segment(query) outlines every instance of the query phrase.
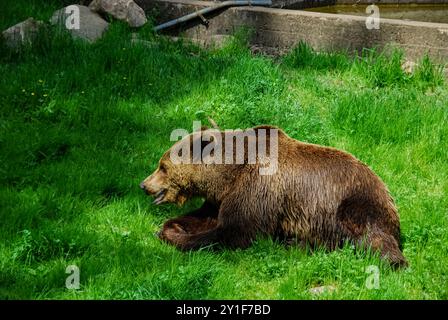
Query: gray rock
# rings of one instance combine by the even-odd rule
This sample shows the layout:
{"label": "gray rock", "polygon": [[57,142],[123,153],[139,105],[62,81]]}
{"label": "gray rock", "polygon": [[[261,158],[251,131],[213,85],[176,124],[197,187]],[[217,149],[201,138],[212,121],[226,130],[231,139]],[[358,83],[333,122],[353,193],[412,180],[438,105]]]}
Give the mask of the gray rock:
{"label": "gray rock", "polygon": [[7,46],[13,49],[17,49],[22,45],[26,43],[31,43],[35,38],[40,29],[44,26],[44,22],[36,20],[33,18],[28,18],[28,19],[13,26],[9,28],[2,32],[5,42]]}
{"label": "gray rock", "polygon": [[90,3],[89,7],[91,10],[100,13],[106,13],[111,15],[115,18],[119,20],[127,22],[131,27],[140,27],[144,25],[147,21],[144,10],[140,7],[132,0],[94,0]]}
{"label": "gray rock", "polygon": [[[109,24],[96,13],[91,11],[88,7],[79,5],[73,5],[61,9],[54,12],[52,17],[50,20],[51,24],[58,25],[67,30],[71,33],[73,37],[80,38],[88,41],[93,42],[100,38],[108,28]],[[76,6],[79,10],[79,23],[78,25],[75,19],[76,13],[71,9]]]}
{"label": "gray rock", "polygon": [[329,286],[320,286],[309,289],[309,292],[312,294],[319,295],[324,293],[328,293],[332,292],[336,290],[336,287],[332,285],[327,285]]}
{"label": "gray rock", "polygon": [[406,73],[410,74],[414,72],[416,68],[417,64],[415,62],[411,61],[405,61],[401,66],[402,70]]}

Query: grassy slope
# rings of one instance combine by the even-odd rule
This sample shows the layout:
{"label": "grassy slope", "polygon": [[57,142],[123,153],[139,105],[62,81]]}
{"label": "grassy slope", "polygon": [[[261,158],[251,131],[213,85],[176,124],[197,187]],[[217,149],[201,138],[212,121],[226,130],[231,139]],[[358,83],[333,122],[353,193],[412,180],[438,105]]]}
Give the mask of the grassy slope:
{"label": "grassy slope", "polygon": [[[54,33],[30,51],[13,55],[2,49],[0,60],[0,298],[238,298],[266,298],[293,299],[312,298],[307,289],[319,285],[336,285],[337,291],[319,297],[339,299],[448,299],[448,155],[448,89],[428,61],[412,77],[401,74],[398,54],[389,59],[374,54],[356,63],[342,55],[316,55],[304,46],[299,47],[280,63],[251,55],[236,41],[220,50],[206,52],[189,45],[174,44],[160,38],[153,48],[130,46],[129,30],[115,23],[106,38],[89,47]],[[138,188],[138,183],[155,168],[158,158],[170,146],[169,135],[174,128],[191,129],[191,122],[210,114],[224,128],[242,128],[265,123],[278,125],[294,138],[345,149],[370,165],[387,183],[400,209],[405,254],[412,267],[401,271],[392,271],[373,256],[356,254],[349,248],[330,253],[319,251],[313,254],[294,248],[285,248],[268,240],[259,240],[248,250],[181,253],[152,236],[164,220],[192,208],[194,203],[184,208],[152,206]],[[31,15],[47,19],[53,9],[61,6],[55,1],[45,6],[32,5],[38,1],[11,1],[0,14],[1,30]],[[65,290],[65,267],[74,263],[81,268],[81,291]],[[365,268],[371,264],[380,266],[380,289],[367,290]],[[144,29],[141,36],[153,37]]]}

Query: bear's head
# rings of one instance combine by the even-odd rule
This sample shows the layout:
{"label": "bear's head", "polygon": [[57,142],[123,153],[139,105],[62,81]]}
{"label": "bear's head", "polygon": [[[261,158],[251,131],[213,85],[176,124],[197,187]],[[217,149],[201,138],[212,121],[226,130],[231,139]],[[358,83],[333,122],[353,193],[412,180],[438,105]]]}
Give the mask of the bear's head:
{"label": "bear's head", "polygon": [[[266,162],[259,162],[260,155],[268,159],[267,169],[273,167],[276,172],[278,158],[277,149],[277,134],[284,135],[278,128],[271,126],[259,126],[246,130],[226,130],[210,129],[203,127],[199,130],[185,136],[177,142],[163,155],[155,172],[143,181],[140,186],[146,193],[155,197],[154,204],[169,203],[176,203],[180,206],[193,196],[206,196],[208,201],[218,201],[225,188],[232,185],[244,166],[246,171],[263,170],[266,166]],[[269,157],[255,152],[260,146],[257,142],[265,142],[265,150]],[[276,130],[273,138],[270,130]],[[249,144],[253,147],[249,149]]]}
{"label": "bear's head", "polygon": [[144,190],[147,194],[155,197],[153,204],[172,203],[182,205],[194,195],[198,195],[197,185],[201,176],[200,171],[204,169],[202,165],[201,161],[197,161],[195,150],[197,148],[200,156],[202,151],[209,141],[202,141],[201,132],[208,130],[204,126],[199,132],[195,132],[188,135],[174,144],[168,151],[166,151],[159,161],[158,168],[140,184],[140,188]]}

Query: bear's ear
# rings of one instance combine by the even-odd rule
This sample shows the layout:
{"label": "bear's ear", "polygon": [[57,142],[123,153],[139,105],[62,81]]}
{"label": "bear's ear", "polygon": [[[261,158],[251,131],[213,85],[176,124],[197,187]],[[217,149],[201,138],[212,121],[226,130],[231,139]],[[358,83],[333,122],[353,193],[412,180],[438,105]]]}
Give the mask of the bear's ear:
{"label": "bear's ear", "polygon": [[[205,147],[211,143],[216,139],[212,136],[209,140],[203,139],[202,140],[203,134],[196,131],[192,136],[192,142],[190,145],[190,153],[192,156],[193,163],[198,163],[202,161],[202,154]],[[200,146],[200,150],[195,150],[195,145]]]}
{"label": "bear's ear", "polygon": [[[193,137],[193,144],[191,146],[192,148],[194,143],[198,143],[199,140],[200,142],[201,150],[202,150],[210,143],[214,141],[214,137],[212,136],[210,140],[204,140],[202,139],[202,135],[198,135]],[[204,129],[207,130],[209,129]]]}
{"label": "bear's ear", "polygon": [[218,130],[222,130],[220,128],[214,120],[210,117],[208,117],[208,120],[214,129]]}
{"label": "bear's ear", "polygon": [[201,126],[200,129],[196,130],[195,132],[201,131],[205,131],[209,129],[209,127],[205,126]]}

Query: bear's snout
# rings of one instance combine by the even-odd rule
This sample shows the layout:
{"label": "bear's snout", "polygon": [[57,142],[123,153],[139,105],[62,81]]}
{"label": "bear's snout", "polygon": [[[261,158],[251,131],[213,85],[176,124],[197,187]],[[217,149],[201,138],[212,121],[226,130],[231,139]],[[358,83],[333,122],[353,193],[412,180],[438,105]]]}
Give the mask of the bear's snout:
{"label": "bear's snout", "polygon": [[143,190],[147,195],[151,195],[152,193],[150,189],[147,184],[147,183],[144,182],[147,180],[145,180],[141,182],[139,186],[141,190]]}
{"label": "bear's snout", "polygon": [[157,177],[155,177],[152,175],[146,179],[142,182],[140,184],[140,188],[148,195],[154,196],[155,198],[153,202],[155,204],[160,204],[168,201],[166,197],[168,190],[164,185],[160,184],[160,181],[157,181]]}

